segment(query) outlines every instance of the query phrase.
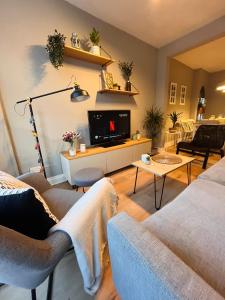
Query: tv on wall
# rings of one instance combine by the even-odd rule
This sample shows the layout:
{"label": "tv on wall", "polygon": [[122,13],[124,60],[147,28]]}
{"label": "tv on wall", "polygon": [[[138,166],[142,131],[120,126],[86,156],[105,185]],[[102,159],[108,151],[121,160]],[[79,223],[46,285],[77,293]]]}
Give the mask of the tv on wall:
{"label": "tv on wall", "polygon": [[130,138],[130,110],[103,110],[99,111],[88,111],[89,130],[90,134],[90,139],[91,145],[102,145],[105,147],[123,143],[123,140]]}

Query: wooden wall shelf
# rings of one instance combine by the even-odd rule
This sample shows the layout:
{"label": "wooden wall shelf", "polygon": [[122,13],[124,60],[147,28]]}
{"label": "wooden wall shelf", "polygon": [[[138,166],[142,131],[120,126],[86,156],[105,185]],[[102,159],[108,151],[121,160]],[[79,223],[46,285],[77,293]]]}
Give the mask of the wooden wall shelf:
{"label": "wooden wall shelf", "polygon": [[65,46],[64,53],[65,55],[76,59],[85,61],[96,64],[103,65],[108,65],[114,62],[112,59],[104,56],[101,56],[95,55],[89,52],[79,49],[68,46]]}
{"label": "wooden wall shelf", "polygon": [[102,89],[104,90],[99,90],[98,93],[105,94],[103,93],[110,94],[114,94],[125,95],[132,96],[140,94],[138,93],[140,92],[135,92],[122,90],[110,89]]}

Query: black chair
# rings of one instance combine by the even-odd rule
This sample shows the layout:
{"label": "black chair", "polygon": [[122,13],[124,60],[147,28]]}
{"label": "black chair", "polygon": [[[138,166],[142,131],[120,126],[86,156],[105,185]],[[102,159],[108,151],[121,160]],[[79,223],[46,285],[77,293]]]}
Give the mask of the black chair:
{"label": "black chair", "polygon": [[193,139],[191,142],[188,142],[182,141],[177,144],[177,149],[176,153],[179,154],[180,150],[182,152],[190,153],[193,155],[198,155],[204,157],[203,166],[201,167],[205,170],[207,165],[208,159],[210,153],[214,153],[219,154],[222,158],[224,155],[224,148],[223,150],[225,139],[225,125],[201,125],[197,130]]}

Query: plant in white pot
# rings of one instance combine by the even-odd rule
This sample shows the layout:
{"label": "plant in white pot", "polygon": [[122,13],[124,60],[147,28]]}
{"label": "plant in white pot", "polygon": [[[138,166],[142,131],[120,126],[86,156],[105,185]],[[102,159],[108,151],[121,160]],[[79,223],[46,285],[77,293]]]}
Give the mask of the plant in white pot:
{"label": "plant in white pot", "polygon": [[89,36],[90,36],[90,40],[92,43],[92,45],[90,51],[93,54],[101,56],[100,55],[100,48],[99,44],[100,40],[100,35],[99,31],[98,31],[94,28],[93,27],[92,31]]}
{"label": "plant in white pot", "polygon": [[74,156],[76,155],[76,151],[77,141],[80,137],[80,133],[78,133],[74,131],[66,131],[63,135],[62,137],[64,142],[66,142],[70,144],[69,154],[70,156]]}

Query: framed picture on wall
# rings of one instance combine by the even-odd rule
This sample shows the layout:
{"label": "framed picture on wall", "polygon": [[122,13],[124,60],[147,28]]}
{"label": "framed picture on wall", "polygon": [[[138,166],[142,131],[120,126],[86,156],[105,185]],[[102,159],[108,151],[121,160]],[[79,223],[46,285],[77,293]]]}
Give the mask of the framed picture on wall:
{"label": "framed picture on wall", "polygon": [[169,100],[169,104],[176,104],[176,100],[177,88],[177,83],[171,82],[170,85]]}
{"label": "framed picture on wall", "polygon": [[187,86],[183,85],[181,85],[180,94],[180,105],[185,105],[186,95],[187,90]]}
{"label": "framed picture on wall", "polygon": [[112,73],[110,73],[104,70],[102,70],[102,88],[105,89],[113,89],[113,77]]}

